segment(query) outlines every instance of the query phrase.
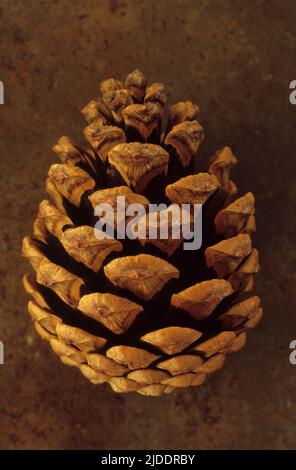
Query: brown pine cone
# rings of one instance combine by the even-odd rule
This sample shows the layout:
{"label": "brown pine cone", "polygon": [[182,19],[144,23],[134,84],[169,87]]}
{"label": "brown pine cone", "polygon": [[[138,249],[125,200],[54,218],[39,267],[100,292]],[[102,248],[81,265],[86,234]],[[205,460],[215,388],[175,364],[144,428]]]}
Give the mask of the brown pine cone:
{"label": "brown pine cone", "polygon": [[[27,306],[36,330],[48,343],[64,364],[75,367],[94,384],[109,383],[113,390],[120,393],[135,391],[141,394],[155,396],[180,388],[201,385],[208,375],[223,366],[227,353],[238,351],[246,343],[246,331],[257,324],[263,315],[259,297],[244,295],[253,289],[253,278],[259,267],[258,251],[253,247],[251,237],[255,229],[254,197],[251,192],[234,199],[237,189],[230,179],[230,169],[238,161],[228,146],[216,152],[208,172],[195,173],[193,163],[204,138],[203,128],[197,120],[199,107],[187,100],[171,106],[166,131],[162,134],[164,105],[166,100],[163,83],[149,84],[138,69],[129,75],[124,83],[111,78],[101,83],[101,98],[90,102],[82,111],[88,124],[83,132],[89,147],[83,150],[64,135],[53,148],[62,162],[51,164],[46,182],[46,189],[51,199],[41,201],[33,229],[33,236],[23,239],[23,254],[29,261],[36,274],[26,274],[23,280],[25,289],[32,298]],[[114,219],[113,236],[96,227],[101,216],[94,211],[99,204],[108,204],[118,214],[117,197],[124,197],[126,210],[132,204],[141,204],[144,212],[135,225],[141,235],[133,239],[119,237],[119,221]],[[184,235],[172,236],[177,224],[174,214],[183,203],[189,207],[189,225],[192,229],[194,204],[202,204],[203,240],[199,250],[184,250]],[[164,217],[172,213],[166,238],[161,236]],[[150,203],[167,204],[150,216],[148,212]],[[126,230],[132,218],[131,214],[123,223]],[[154,228],[156,237],[150,235]]]}

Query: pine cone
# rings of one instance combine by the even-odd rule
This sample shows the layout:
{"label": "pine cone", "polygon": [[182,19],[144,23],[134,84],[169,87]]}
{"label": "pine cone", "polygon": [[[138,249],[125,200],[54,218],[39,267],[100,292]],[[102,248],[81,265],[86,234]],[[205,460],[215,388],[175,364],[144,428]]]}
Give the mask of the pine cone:
{"label": "pine cone", "polygon": [[[127,77],[125,84],[115,79],[104,80],[101,85],[102,99],[91,101],[82,111],[88,124],[83,133],[90,147],[83,149],[72,143],[68,137],[61,137],[53,149],[62,162],[51,165],[45,187],[52,201],[42,200],[34,225],[32,238],[26,237],[23,242],[23,255],[28,258],[36,274],[25,274],[23,281],[25,289],[32,297],[28,309],[38,334],[48,342],[64,364],[74,366],[94,384],[109,383],[113,390],[120,393],[133,391],[154,396],[172,392],[176,388],[201,385],[208,374],[222,367],[227,353],[240,350],[246,342],[246,330],[255,326],[263,316],[258,296],[245,297],[253,287],[253,278],[259,267],[258,252],[252,245],[251,236],[255,229],[254,196],[248,193],[234,200],[237,188],[230,178],[230,169],[238,161],[229,147],[224,147],[214,157],[207,173],[195,173],[193,167],[194,158],[204,138],[203,128],[196,119],[200,108],[189,101],[177,103],[170,108],[166,131],[162,130],[165,96],[163,83],[148,85],[142,73],[136,70]],[[203,204],[203,237],[201,249],[193,251],[184,250],[182,237],[149,238],[149,229],[134,240],[117,238],[119,227],[115,225],[115,236],[95,233],[94,226],[99,219],[93,211],[99,203],[109,203],[115,210],[117,196],[124,196],[126,204],[140,203],[147,211],[150,203],[165,203],[171,207],[183,204]],[[148,219],[148,227],[160,228],[159,211],[149,220],[146,211],[138,221],[138,227]]]}

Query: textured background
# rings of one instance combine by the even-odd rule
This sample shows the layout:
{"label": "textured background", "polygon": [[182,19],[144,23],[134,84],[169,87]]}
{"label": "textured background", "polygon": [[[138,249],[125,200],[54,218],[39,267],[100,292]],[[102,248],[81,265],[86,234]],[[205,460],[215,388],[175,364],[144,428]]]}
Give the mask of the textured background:
{"label": "textured background", "polygon": [[[289,104],[289,82],[296,78],[296,4],[293,0],[253,1],[107,0],[22,1],[0,0],[0,79],[5,83],[5,106],[0,106],[1,182],[1,257],[0,280],[1,303],[0,338],[5,344],[5,365],[0,367],[0,448],[119,449],[238,449],[255,448],[290,449],[296,447],[295,366],[289,365],[289,342],[296,337],[295,266],[296,262],[295,235],[296,108]],[[169,102],[192,98],[202,107],[201,120],[206,130],[206,139],[198,157],[203,160],[224,144],[230,145],[241,160],[235,175],[242,191],[252,190],[256,193],[258,226],[257,245],[261,250],[262,272],[257,281],[257,291],[264,300],[265,318],[261,325],[249,335],[248,345],[243,351],[228,358],[225,368],[212,376],[203,387],[179,391],[158,399],[112,393],[108,386],[91,386],[77,371],[62,365],[35,333],[26,311],[26,297],[21,286],[21,277],[28,267],[20,257],[21,236],[30,232],[37,205],[43,196],[43,182],[49,166],[54,158],[49,149],[60,135],[80,136],[84,122],[78,110],[97,94],[99,80],[112,75],[122,78],[137,66],[152,80],[165,81]]]}

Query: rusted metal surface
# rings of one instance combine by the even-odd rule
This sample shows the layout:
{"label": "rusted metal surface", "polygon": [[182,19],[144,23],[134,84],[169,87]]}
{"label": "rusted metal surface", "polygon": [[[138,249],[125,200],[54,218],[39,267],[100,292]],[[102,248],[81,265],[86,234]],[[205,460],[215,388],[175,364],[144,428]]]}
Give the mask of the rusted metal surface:
{"label": "rusted metal surface", "polygon": [[[254,448],[290,449],[296,446],[295,366],[289,363],[289,342],[296,337],[295,266],[296,262],[295,237],[296,107],[289,103],[289,83],[296,78],[295,65],[296,41],[296,4],[291,0],[283,2],[255,0],[249,3],[232,0],[206,1],[158,0],[127,1],[65,0],[56,2],[18,1],[2,0],[0,8],[1,34],[0,77],[5,89],[5,104],[0,106],[1,178],[1,261],[0,282],[1,302],[0,339],[5,345],[5,364],[0,366],[0,448],[19,449],[35,448],[82,449],[239,449]],[[262,297],[265,315],[261,325],[248,335],[248,345],[240,352],[228,358],[225,367],[200,387],[184,390],[156,399],[132,395],[116,396],[107,385],[93,387],[76,371],[62,365],[35,333],[26,311],[26,297],[21,286],[21,277],[28,267],[20,259],[21,237],[29,232],[40,200],[44,193],[44,180],[49,166],[56,158],[49,150],[61,134],[79,135],[83,120],[79,111],[98,91],[99,81],[108,76],[122,78],[137,66],[152,80],[156,79],[166,83],[169,103],[188,98],[201,107],[200,120],[204,127],[206,137],[199,154],[201,168],[212,154],[223,145],[230,145],[241,161],[234,173],[242,194],[250,189],[255,192],[258,226],[256,243],[261,253],[261,273],[257,280],[257,291]]]}

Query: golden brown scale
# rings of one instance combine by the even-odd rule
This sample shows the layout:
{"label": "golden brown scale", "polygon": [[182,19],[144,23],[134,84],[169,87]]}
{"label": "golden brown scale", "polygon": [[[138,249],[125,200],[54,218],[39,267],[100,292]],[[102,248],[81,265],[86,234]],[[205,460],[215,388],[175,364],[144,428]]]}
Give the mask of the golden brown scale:
{"label": "golden brown scale", "polygon": [[254,279],[254,275],[259,271],[259,254],[257,249],[253,248],[251,252],[243,261],[235,271],[228,277],[228,281],[232,284],[233,289],[237,292],[242,292],[240,293],[247,292],[253,290]]}
{"label": "golden brown scale", "polygon": [[146,103],[150,102],[155,103],[159,106],[162,111],[166,101],[166,96],[164,90],[164,86],[161,82],[156,82],[147,87],[145,96],[144,101]]}
{"label": "golden brown scale", "polygon": [[179,157],[181,163],[183,167],[187,167],[190,163],[193,157],[196,153],[200,145],[204,138],[203,127],[196,121],[185,121],[181,123],[176,125],[175,125],[165,138],[164,143],[174,148]]}
{"label": "golden brown scale", "polygon": [[215,221],[215,227],[218,234],[223,234],[227,238],[231,237],[240,233],[248,222],[250,218],[254,215],[255,211],[254,204],[255,201],[253,193],[248,193],[241,197],[237,199],[225,208],[220,211],[216,216]]}
{"label": "golden brown scale", "polygon": [[114,147],[121,143],[126,142],[125,134],[122,129],[115,126],[102,125],[96,121],[84,129],[84,133],[85,137],[94,149],[98,154],[104,163],[108,156],[109,151]]}
{"label": "golden brown scale", "polygon": [[147,81],[142,72],[137,69],[136,70],[129,74],[127,77],[125,82],[125,86],[133,100],[137,102],[141,102],[145,96],[146,90]]}
{"label": "golden brown scale", "polygon": [[141,337],[142,341],[149,343],[156,347],[166,354],[171,355],[181,352],[198,339],[202,336],[201,332],[189,328],[179,327],[168,327],[148,333]]}
{"label": "golden brown scale", "polygon": [[94,179],[85,171],[80,168],[63,164],[53,164],[50,168],[48,175],[53,184],[55,185],[56,189],[62,197],[64,197],[69,200],[72,204],[78,207],[80,204],[82,195],[89,190],[94,189],[95,185]]}
{"label": "golden brown scale", "polygon": [[83,157],[79,151],[73,144],[70,139],[66,136],[62,136],[58,141],[58,143],[53,146],[52,149],[59,157],[63,163],[67,163],[75,165],[75,164],[80,163],[83,159]]}
{"label": "golden brown scale", "polygon": [[73,225],[73,223],[69,217],[67,216],[53,204],[47,200],[43,200],[40,204],[36,220],[36,224],[34,228],[34,235],[36,238],[46,242],[46,236],[48,232],[55,237],[60,238],[62,235],[64,227]]}
{"label": "golden brown scale", "polygon": [[105,274],[110,281],[117,286],[132,292],[141,299],[148,300],[152,299],[165,285],[165,284],[175,277],[176,280],[179,276],[179,271],[169,263],[157,257],[144,254],[141,255],[118,258],[112,261],[104,267]]}
{"label": "golden brown scale", "polygon": [[128,330],[139,313],[143,311],[142,306],[137,304],[136,303],[124,298],[110,294],[93,293],[88,295],[83,296],[80,300],[78,307],[84,314],[103,324],[107,328],[116,334],[120,334]]}
{"label": "golden brown scale", "polygon": [[109,237],[103,232],[101,232],[102,238],[98,238],[98,230],[95,235],[93,227],[87,226],[82,226],[78,227],[70,228],[61,233],[60,240],[66,252],[77,261],[82,263],[89,268],[98,273],[104,261],[111,252],[121,252],[123,248],[121,242]]}
{"label": "golden brown scale", "polygon": [[199,344],[192,349],[195,351],[201,352],[205,357],[209,357],[217,353],[226,353],[231,351],[231,347],[236,337],[235,332],[231,331],[224,331],[215,335],[211,338]]}
{"label": "golden brown scale", "polygon": [[188,312],[195,320],[199,321],[209,316],[223,299],[231,294],[233,290],[230,283],[226,280],[212,279],[213,280],[204,281],[196,284],[184,290],[173,295],[171,299],[171,303],[174,307]]}
{"label": "golden brown scale", "polygon": [[195,121],[199,112],[199,107],[190,101],[185,102],[179,102],[175,104],[170,107],[168,123],[170,130],[174,126],[181,123],[185,121]]}
{"label": "golden brown scale", "polygon": [[215,176],[207,173],[198,173],[198,174],[185,177],[166,187],[166,194],[172,203],[180,204],[204,204],[207,200],[220,186],[219,182]]}
{"label": "golden brown scale", "polygon": [[108,377],[115,377],[125,375],[129,370],[127,367],[119,364],[115,361],[108,357],[104,355],[95,353],[97,354],[92,354],[88,355],[87,360],[88,364],[95,370],[100,373],[105,375]]}
{"label": "golden brown scale", "polygon": [[48,261],[42,261],[39,265],[37,269],[36,279],[38,283],[54,291],[61,299],[64,302],[71,307],[76,308],[78,305],[81,293],[81,288],[84,284],[83,280],[77,276],[71,273],[62,267]]}
{"label": "golden brown scale", "polygon": [[[168,208],[160,211],[156,211],[139,217],[135,225],[135,229],[138,234],[138,238],[141,245],[152,244],[157,247],[169,257],[171,257],[183,241],[182,234],[180,228],[180,220],[186,222],[180,213],[178,208],[171,204]],[[166,238],[162,238],[161,233],[162,230],[166,230],[167,234]],[[187,223],[190,223],[191,219],[190,214],[187,214],[188,219]],[[176,232],[180,234],[176,237],[174,235]]]}
{"label": "golden brown scale", "polygon": [[84,352],[87,353],[93,352],[104,347],[106,343],[106,339],[90,334],[79,328],[63,324],[62,322],[59,322],[56,327],[56,332],[58,339],[62,341],[66,344],[71,345]]}
{"label": "golden brown scale", "polygon": [[224,328],[231,329],[231,330],[235,328],[243,323],[247,320],[255,317],[259,309],[260,305],[260,298],[257,296],[253,296],[241,302],[239,302],[232,306],[229,310],[224,313],[219,317],[219,321],[223,324]]}
{"label": "golden brown scale", "polygon": [[122,113],[125,107],[132,104],[132,99],[129,94],[128,90],[122,89],[116,89],[103,94],[103,100],[106,106],[111,110],[113,118],[116,123],[121,123],[123,119]]}
{"label": "golden brown scale", "polygon": [[[117,187],[99,190],[91,194],[88,198],[93,208],[94,209],[101,204],[107,204],[112,207],[114,215],[114,226],[117,227],[118,212],[118,208],[117,204],[118,200],[117,197],[120,196],[124,197],[123,206],[125,210],[129,205],[134,204],[138,204],[142,205],[146,210],[149,205],[149,200],[144,196],[133,192],[129,187],[125,186],[119,186]],[[129,221],[131,217],[127,216],[124,221],[127,224]],[[119,216],[120,219],[120,213]]]}
{"label": "golden brown scale", "polygon": [[109,163],[115,167],[127,185],[137,192],[142,193],[150,181],[156,176],[163,173],[166,174],[168,169],[169,155],[162,147],[152,144],[142,144],[134,142],[136,143],[131,143],[121,144],[112,149],[109,153],[108,157]]}
{"label": "golden brown scale", "polygon": [[99,102],[100,101],[91,100],[81,111],[84,116],[86,120],[89,124],[94,123],[101,126],[103,125],[107,125],[108,121],[108,116],[110,119],[111,115],[110,112],[103,103]]}
{"label": "golden brown scale", "polygon": [[132,104],[126,107],[123,111],[123,115],[125,126],[135,129],[144,141],[148,140],[154,129],[158,127],[161,117],[160,109],[158,105],[149,101],[148,103],[144,104]]}
{"label": "golden brown scale", "polygon": [[158,359],[160,356],[152,353],[144,349],[135,347],[128,346],[122,345],[124,346],[115,346],[107,350],[107,357],[111,358],[116,362],[123,365],[127,366],[131,370],[139,369],[148,367],[151,363]]}
{"label": "golden brown scale", "polygon": [[252,248],[250,235],[244,234],[240,234],[236,236],[222,241],[206,249],[205,254],[207,266],[214,269],[219,277],[224,277],[227,275],[232,273],[239,265],[251,252]]}

